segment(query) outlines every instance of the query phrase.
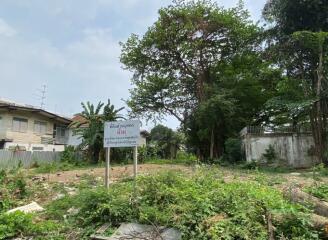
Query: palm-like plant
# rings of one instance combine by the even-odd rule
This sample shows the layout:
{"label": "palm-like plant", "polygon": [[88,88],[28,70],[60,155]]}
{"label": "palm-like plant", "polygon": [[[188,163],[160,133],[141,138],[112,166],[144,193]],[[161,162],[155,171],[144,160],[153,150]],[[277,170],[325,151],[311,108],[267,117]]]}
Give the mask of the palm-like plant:
{"label": "palm-like plant", "polygon": [[79,147],[82,149],[87,148],[90,156],[95,164],[99,159],[99,154],[101,150],[103,145],[104,129],[104,121],[115,121],[119,119],[123,119],[123,116],[118,113],[125,108],[121,108],[116,110],[114,106],[110,103],[110,99],[105,106],[104,103],[100,102],[95,106],[89,102],[85,103],[81,103],[83,110],[78,116],[78,120],[73,122],[71,126],[74,130],[74,135],[78,135],[82,140],[82,142]]}

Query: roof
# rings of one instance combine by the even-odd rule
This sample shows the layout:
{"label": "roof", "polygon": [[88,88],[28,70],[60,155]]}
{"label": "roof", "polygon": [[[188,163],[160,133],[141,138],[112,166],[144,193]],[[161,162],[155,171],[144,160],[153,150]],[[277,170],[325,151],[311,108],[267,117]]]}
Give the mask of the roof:
{"label": "roof", "polygon": [[71,123],[70,128],[74,129],[75,128],[76,128],[75,122],[76,123],[82,124],[78,127],[84,128],[85,126],[85,128],[89,126],[87,125],[89,125],[87,120],[82,116],[79,114],[77,114],[73,116],[72,121],[72,125]]}
{"label": "roof", "polygon": [[72,120],[70,118],[62,116],[58,114],[42,109],[41,108],[26,104],[22,104],[18,103],[5,99],[0,98],[0,109],[6,109],[10,111],[15,111],[17,110],[24,111],[32,113],[36,113],[48,118],[67,124],[71,123]]}

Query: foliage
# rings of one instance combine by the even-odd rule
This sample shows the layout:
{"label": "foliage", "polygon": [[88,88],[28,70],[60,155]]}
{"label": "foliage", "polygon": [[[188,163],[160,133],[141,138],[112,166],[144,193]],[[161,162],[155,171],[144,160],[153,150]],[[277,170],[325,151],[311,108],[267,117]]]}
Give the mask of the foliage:
{"label": "foliage", "polygon": [[268,0],[265,6],[263,11],[265,18],[269,21],[274,23],[274,27],[277,32],[285,35],[288,35],[298,31],[306,30],[315,32],[328,30],[328,24],[326,20],[326,14],[328,10],[327,0],[305,0],[301,1],[285,0]]}
{"label": "foliage", "polygon": [[225,160],[226,160],[231,163],[240,162],[242,159],[243,161],[242,147],[242,143],[240,139],[238,138],[230,138],[226,140],[225,145],[225,157],[224,155]]}
{"label": "foliage", "polygon": [[273,145],[270,144],[268,148],[266,150],[265,148],[265,153],[263,153],[263,157],[266,161],[266,163],[272,163],[277,159],[277,155],[275,150],[273,146]]}
{"label": "foliage", "polygon": [[61,162],[65,162],[67,163],[79,165],[81,162],[81,161],[77,159],[77,153],[74,147],[72,146],[65,146],[65,148],[63,152],[61,154]]}
{"label": "foliage", "polygon": [[268,41],[267,56],[281,69],[282,75],[277,85],[277,94],[270,102],[267,111],[268,116],[266,120],[273,120],[274,124],[287,124],[294,127],[310,123],[315,145],[315,154],[319,159],[328,164],[328,158],[323,155],[327,146],[326,126],[327,124],[327,79],[326,74],[328,70],[327,58],[328,54],[328,25],[326,20],[327,6],[327,1],[315,0],[294,1],[292,0],[268,0],[264,10],[264,17],[270,24],[268,31]]}
{"label": "foliage", "polygon": [[29,237],[35,236],[35,239],[42,239],[41,237],[49,234],[52,232],[57,230],[59,226],[51,221],[35,222],[33,215],[29,214],[25,214],[19,211],[13,213],[9,214],[0,214],[0,239],[6,239],[14,237],[20,237],[24,236]]}
{"label": "foliage", "polygon": [[[307,216],[300,207],[286,202],[280,192],[260,184],[247,182],[223,183],[217,174],[206,169],[199,174],[189,177],[179,174],[166,173],[155,176],[147,176],[139,177],[135,186],[130,180],[111,185],[109,191],[101,188],[84,190],[77,196],[71,198],[73,204],[67,204],[67,199],[56,200],[53,204],[67,210],[72,206],[80,208],[78,215],[71,216],[69,220],[89,229],[92,226],[98,226],[106,222],[115,228],[122,222],[136,222],[175,227],[182,231],[184,239],[267,239],[266,221],[263,217],[268,210],[274,214],[281,214],[287,217],[282,221],[273,221],[278,235],[283,235],[288,239],[317,239],[316,233],[307,222]],[[66,203],[60,206],[60,202]]]}
{"label": "foliage", "polygon": [[0,173],[0,214],[5,211],[12,207],[15,203],[15,201],[24,198],[27,194],[28,192],[26,188],[26,182],[21,172],[18,172],[14,175],[9,175],[5,170],[1,170]]}
{"label": "foliage", "polygon": [[132,110],[131,114],[143,117],[147,119],[161,119],[168,114],[175,117],[181,122],[183,130],[188,140],[188,148],[202,158],[219,158],[223,153],[224,139],[235,134],[252,121],[265,101],[272,96],[272,81],[280,74],[267,63],[261,59],[261,30],[249,20],[249,16],[241,4],[234,8],[228,9],[223,9],[211,1],[186,1],[176,1],[171,5],[159,10],[159,18],[142,37],[133,34],[122,46],[121,61],[127,69],[134,73],[132,81],[134,85],[128,104]]}
{"label": "foliage", "polygon": [[250,161],[252,162],[248,162],[244,163],[241,167],[243,168],[241,169],[254,170],[258,169],[259,165],[255,160]]}
{"label": "foliage", "polygon": [[83,140],[79,148],[83,149],[87,147],[89,152],[89,155],[94,163],[98,163],[100,153],[103,147],[104,123],[106,121],[114,121],[124,118],[118,113],[124,108],[117,109],[110,103],[110,99],[106,104],[99,102],[97,106],[95,106],[89,102],[81,104],[83,109],[81,113],[76,116],[78,116],[78,120],[72,123],[71,126],[74,130],[74,134],[80,137]]}
{"label": "foliage", "polygon": [[319,184],[315,185],[306,189],[306,191],[316,197],[328,202],[328,185],[324,184]]}
{"label": "foliage", "polygon": [[198,161],[197,157],[194,155],[190,153],[183,151],[178,151],[175,159],[160,159],[155,157],[153,158],[149,158],[145,160],[145,163],[158,164],[178,164],[189,165],[193,165],[197,163]]}
{"label": "foliage", "polygon": [[177,132],[176,132],[169,128],[162,125],[157,125],[151,130],[150,135],[150,140],[149,144],[150,146],[154,146],[157,151],[156,155],[160,158],[168,159],[171,158],[176,158],[177,151],[178,151],[182,142],[182,136]]}
{"label": "foliage", "polygon": [[36,168],[34,170],[35,173],[41,173],[39,174],[48,173],[55,173],[59,171],[68,171],[76,168],[78,167],[74,164],[73,164],[66,162],[48,162],[50,163],[46,163],[38,164],[40,165]]}

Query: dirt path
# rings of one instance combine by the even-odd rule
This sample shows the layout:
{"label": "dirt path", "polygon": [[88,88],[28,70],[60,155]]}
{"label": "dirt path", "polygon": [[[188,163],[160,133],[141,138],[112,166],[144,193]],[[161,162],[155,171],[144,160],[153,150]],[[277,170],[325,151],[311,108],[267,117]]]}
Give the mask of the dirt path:
{"label": "dirt path", "polygon": [[[49,182],[68,183],[76,182],[84,175],[88,175],[96,177],[104,177],[105,169],[103,168],[89,168],[91,169],[86,169],[67,171],[63,171],[52,174],[38,174],[37,176],[44,178]],[[138,173],[143,174],[150,174],[155,173],[161,171],[171,170],[180,171],[187,172],[185,171],[190,171],[190,167],[179,165],[165,165],[147,164],[143,164],[138,166]],[[121,178],[128,177],[133,175],[133,165],[128,165],[126,166],[122,166],[112,167],[110,171],[111,177],[111,182]]]}

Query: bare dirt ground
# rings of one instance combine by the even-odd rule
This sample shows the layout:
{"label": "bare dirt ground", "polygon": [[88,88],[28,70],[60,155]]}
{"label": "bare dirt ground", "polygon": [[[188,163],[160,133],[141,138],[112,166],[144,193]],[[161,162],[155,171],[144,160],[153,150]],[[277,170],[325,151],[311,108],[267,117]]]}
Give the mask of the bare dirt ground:
{"label": "bare dirt ground", "polygon": [[[225,182],[242,181],[252,180],[257,181],[266,181],[279,188],[291,186],[296,186],[301,188],[310,186],[318,182],[328,184],[328,177],[320,177],[320,180],[314,179],[311,174],[308,172],[297,171],[289,173],[268,173],[262,172],[258,173],[253,171],[242,171],[239,169],[235,169],[216,167],[214,167]],[[104,178],[105,168],[90,168],[88,169],[75,170],[67,171],[63,171],[51,174],[38,174],[37,176],[42,178],[51,183],[77,183],[81,177],[87,175],[99,178]],[[153,174],[162,171],[175,171],[189,173],[195,172],[195,167],[169,164],[164,165],[150,164],[142,164],[138,166],[138,174]],[[125,166],[116,166],[111,168],[110,171],[111,181],[114,182],[120,179],[133,176],[133,165],[127,165]],[[210,167],[209,170],[213,168]]]}
{"label": "bare dirt ground", "polygon": [[[105,172],[105,168],[89,168],[91,169],[86,169],[67,171],[63,171],[52,174],[38,174],[37,176],[45,179],[49,182],[68,183],[72,183],[78,181],[84,175],[89,175],[95,177],[104,177]],[[190,171],[190,167],[179,165],[165,165],[147,164],[143,164],[138,166],[138,174],[152,174],[161,171],[167,171],[172,170],[177,171],[181,171],[185,172]],[[122,178],[129,177],[133,175],[133,165],[128,165],[126,166],[121,166],[111,167],[110,171],[110,175],[111,181],[115,181]]]}

